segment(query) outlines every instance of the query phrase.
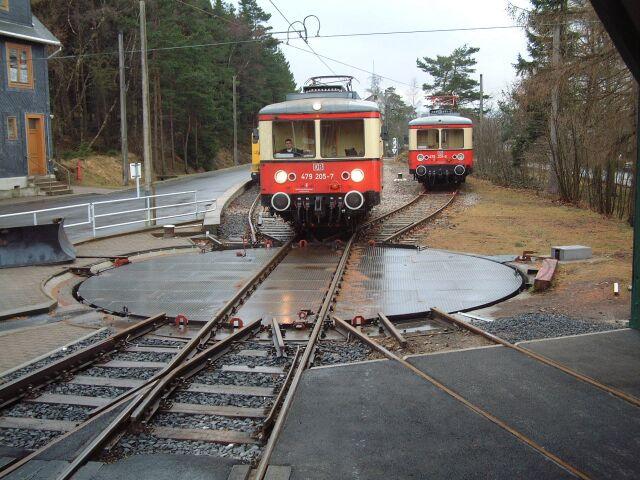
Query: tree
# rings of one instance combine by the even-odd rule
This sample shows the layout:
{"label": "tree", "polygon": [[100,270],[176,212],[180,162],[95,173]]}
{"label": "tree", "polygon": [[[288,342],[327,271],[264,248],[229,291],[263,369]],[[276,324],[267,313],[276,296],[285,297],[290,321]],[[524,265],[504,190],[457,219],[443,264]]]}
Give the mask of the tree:
{"label": "tree", "polygon": [[[172,170],[210,169],[228,165],[227,156],[218,154],[232,147],[232,75],[238,75],[239,85],[239,142],[247,147],[257,111],[266,104],[283,100],[286,93],[296,88],[293,77],[276,39],[272,38],[265,23],[269,18],[255,0],[242,0],[237,9],[224,0],[190,0],[188,5],[171,0],[147,0],[147,10],[153,153],[156,171],[162,172],[165,164]],[[141,106],[138,5],[128,0],[68,0],[63,8],[54,0],[32,0],[34,12],[66,46],[63,53],[49,62],[52,111],[55,115],[54,136],[58,151],[76,150],[80,143],[99,151],[110,151],[119,149],[118,78],[117,38],[119,30],[124,32],[128,88],[127,105],[130,145],[134,153],[140,154],[142,132],[140,117]]]}
{"label": "tree", "polygon": [[[479,82],[471,77],[475,70],[476,61],[473,57],[480,49],[464,45],[457,48],[449,55],[442,56],[438,54],[435,58],[427,57],[417,60],[417,67],[432,77],[432,83],[424,83],[422,88],[428,95],[456,95],[458,99],[458,104],[463,106],[480,99]],[[488,94],[483,97],[489,99]]]}
{"label": "tree", "polygon": [[406,104],[400,95],[397,95],[395,87],[388,87],[382,94],[381,102],[383,106],[384,116],[384,125],[388,132],[390,138],[395,137],[399,139],[399,144],[402,145],[402,140],[406,134],[408,122],[415,116],[416,112],[412,106]]}

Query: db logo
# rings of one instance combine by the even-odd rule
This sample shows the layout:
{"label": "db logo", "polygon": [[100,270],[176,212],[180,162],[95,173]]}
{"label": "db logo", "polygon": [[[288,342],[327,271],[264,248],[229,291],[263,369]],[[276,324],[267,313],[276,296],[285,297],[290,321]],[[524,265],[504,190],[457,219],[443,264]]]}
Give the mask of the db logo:
{"label": "db logo", "polygon": [[313,171],[324,171],[325,168],[323,163],[313,163]]}

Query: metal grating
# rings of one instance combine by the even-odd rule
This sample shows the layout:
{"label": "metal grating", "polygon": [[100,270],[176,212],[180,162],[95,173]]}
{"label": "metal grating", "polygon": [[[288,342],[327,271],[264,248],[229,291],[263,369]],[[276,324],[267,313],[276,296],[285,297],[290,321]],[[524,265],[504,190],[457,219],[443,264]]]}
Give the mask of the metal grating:
{"label": "metal grating", "polygon": [[407,315],[429,311],[433,306],[449,312],[465,310],[496,302],[517,292],[522,287],[522,278],[514,269],[496,262],[483,258],[437,250],[417,250],[397,248],[368,247],[358,249],[352,256],[335,309],[335,314],[348,320],[359,314],[372,319],[381,311],[388,315]]}
{"label": "metal grating", "polygon": [[85,281],[80,287],[78,293],[86,302],[109,311],[121,312],[125,305],[131,314],[148,316],[165,311],[170,316],[184,313],[190,321],[208,321],[240,287],[272,257],[277,250],[273,249],[249,249],[245,257],[237,257],[235,251],[216,251],[204,254],[191,253],[160,257],[127,265],[122,267],[104,272]]}

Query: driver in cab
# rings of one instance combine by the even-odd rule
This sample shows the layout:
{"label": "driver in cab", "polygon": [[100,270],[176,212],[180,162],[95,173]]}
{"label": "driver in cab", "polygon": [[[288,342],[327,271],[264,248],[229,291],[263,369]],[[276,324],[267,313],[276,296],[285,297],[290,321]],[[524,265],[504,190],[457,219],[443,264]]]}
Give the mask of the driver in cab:
{"label": "driver in cab", "polygon": [[288,139],[285,140],[285,148],[279,151],[278,153],[283,154],[290,154],[294,157],[302,157],[304,152],[300,149],[294,147],[293,144],[292,140],[288,138]]}

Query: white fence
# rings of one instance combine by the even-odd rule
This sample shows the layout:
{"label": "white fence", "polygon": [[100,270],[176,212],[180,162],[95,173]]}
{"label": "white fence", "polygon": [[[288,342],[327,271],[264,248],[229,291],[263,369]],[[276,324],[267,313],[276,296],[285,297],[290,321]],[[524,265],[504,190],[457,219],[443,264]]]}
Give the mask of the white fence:
{"label": "white fence", "polygon": [[[0,215],[0,226],[5,218],[20,219],[24,217],[30,217],[30,222],[26,225],[36,225],[59,216],[74,219],[69,223],[65,222],[65,228],[69,228],[87,225],[91,226],[92,234],[95,238],[97,231],[107,229],[137,224],[151,225],[161,220],[184,217],[197,217],[217,208],[216,199],[206,200],[198,200],[196,190],[146,196],[109,200],[14,213]],[[130,208],[110,210],[109,206],[122,205]],[[156,205],[158,200],[169,200],[168,204]],[[179,196],[188,196],[188,199],[174,199]]]}

